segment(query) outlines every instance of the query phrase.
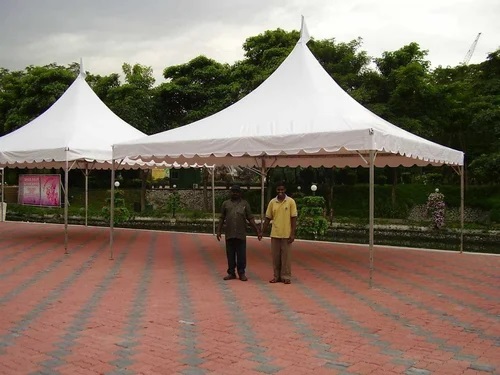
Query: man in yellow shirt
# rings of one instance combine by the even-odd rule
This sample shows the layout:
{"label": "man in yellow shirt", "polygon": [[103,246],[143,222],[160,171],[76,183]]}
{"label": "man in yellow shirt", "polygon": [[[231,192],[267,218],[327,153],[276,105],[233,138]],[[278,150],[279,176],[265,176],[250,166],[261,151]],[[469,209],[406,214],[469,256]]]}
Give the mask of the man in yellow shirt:
{"label": "man in yellow shirt", "polygon": [[297,215],[297,209],[295,201],[290,197],[286,195],[286,189],[283,182],[276,187],[277,196],[270,201],[267,208],[265,222],[264,220],[263,231],[264,233],[272,219],[271,240],[271,247],[274,277],[269,283],[283,282],[286,284],[291,284],[291,256],[290,252],[291,244],[295,239],[295,235]]}

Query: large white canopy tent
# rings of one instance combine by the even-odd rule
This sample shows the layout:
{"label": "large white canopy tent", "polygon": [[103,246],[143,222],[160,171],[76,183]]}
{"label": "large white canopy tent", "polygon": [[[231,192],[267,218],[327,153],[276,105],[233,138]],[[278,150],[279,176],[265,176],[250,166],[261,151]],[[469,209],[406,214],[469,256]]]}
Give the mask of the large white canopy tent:
{"label": "large white canopy tent", "polygon": [[[64,185],[65,195],[64,215],[65,219],[65,250],[67,253],[68,195],[68,173],[73,167],[77,167],[85,171],[86,183],[86,209],[88,202],[88,169],[112,169],[112,144],[129,140],[145,137],[146,134],[138,130],[124,121],[116,115],[103,103],[86,82],[83,68],[81,65],[79,75],[73,83],[55,103],[41,115],[22,127],[0,138],[0,167],[21,168],[62,168],[65,172],[65,181]],[[117,166],[123,168],[149,168],[157,164],[152,162],[144,163],[139,160],[125,160]]]}
{"label": "large white canopy tent", "polygon": [[394,125],[375,115],[352,98],[329,76],[306,46],[310,36],[302,18],[301,36],[291,53],[270,77],[252,92],[236,103],[213,115],[188,125],[143,138],[116,144],[113,148],[113,160],[126,158],[170,162],[202,163],[259,167],[263,176],[267,168],[275,166],[303,166],[352,167],[365,166],[370,168],[370,207],[369,218],[370,286],[372,281],[373,259],[374,187],[374,166],[450,165],[456,167],[462,181],[462,213],[463,209],[463,153],[440,145],[417,136]]}

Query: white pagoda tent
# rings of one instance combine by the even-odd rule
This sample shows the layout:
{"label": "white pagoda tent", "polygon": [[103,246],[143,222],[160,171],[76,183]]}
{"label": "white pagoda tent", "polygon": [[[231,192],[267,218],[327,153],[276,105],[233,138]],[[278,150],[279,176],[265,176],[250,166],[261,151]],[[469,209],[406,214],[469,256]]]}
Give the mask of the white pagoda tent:
{"label": "white pagoda tent", "polygon": [[115,144],[113,150],[113,159],[120,160],[126,158],[170,162],[248,166],[258,168],[263,175],[267,168],[278,166],[302,166],[353,167],[364,166],[370,168],[370,233],[369,237],[370,261],[370,281],[373,267],[374,181],[374,166],[452,165],[461,174],[463,187],[463,173],[464,153],[459,151],[437,144],[402,129],[381,118],[364,107],[343,90],[323,68],[310,51],[306,44],[310,37],[302,19],[301,36],[291,53],[270,77],[252,92],[239,101],[214,115],[181,127],[142,138]]}
{"label": "white pagoda tent", "polygon": [[[73,168],[79,168],[85,171],[86,178],[90,169],[112,169],[112,147],[114,143],[127,141],[147,136],[146,134],[133,127],[114,114],[98,97],[85,80],[85,74],[81,65],[80,72],[77,78],[58,100],[42,114],[24,126],[0,138],[0,168],[62,168],[65,172],[64,188],[65,192],[65,250],[67,251],[68,183],[68,173]],[[156,163],[144,163],[139,160],[125,160],[118,164],[120,168],[138,168],[152,166]],[[88,184],[86,179],[86,192],[88,189]],[[88,197],[86,193],[86,206]]]}

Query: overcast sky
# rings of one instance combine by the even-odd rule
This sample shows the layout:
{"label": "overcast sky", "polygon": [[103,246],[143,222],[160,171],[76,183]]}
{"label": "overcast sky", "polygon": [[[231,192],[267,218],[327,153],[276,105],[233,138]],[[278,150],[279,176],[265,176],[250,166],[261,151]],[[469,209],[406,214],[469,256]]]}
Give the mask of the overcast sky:
{"label": "overcast sky", "polygon": [[485,60],[488,53],[500,48],[500,0],[246,0],[99,0],[0,0],[0,66],[10,70],[23,69],[29,65],[44,65],[53,62],[63,65],[83,59],[86,71],[97,74],[121,73],[122,62],[137,63],[152,67],[159,83],[164,67],[184,63],[201,54],[222,62],[232,63],[243,58],[242,46],[246,38],[278,28],[288,31],[300,29],[300,17],[304,14],[310,35],[316,39],[335,38],[337,42],[348,42],[359,37],[363,39],[362,49],[373,57],[380,57],[384,51],[394,51],[411,42],[417,42],[421,48],[429,51],[428,58],[434,66],[456,66],[462,62],[478,33],[482,33],[471,61],[477,63]]}

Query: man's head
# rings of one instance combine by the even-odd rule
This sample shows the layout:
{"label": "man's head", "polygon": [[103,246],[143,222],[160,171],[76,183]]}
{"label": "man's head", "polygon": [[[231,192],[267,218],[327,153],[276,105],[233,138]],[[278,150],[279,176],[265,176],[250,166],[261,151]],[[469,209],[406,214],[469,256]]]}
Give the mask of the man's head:
{"label": "man's head", "polygon": [[276,187],[276,191],[279,199],[281,200],[285,198],[286,194],[286,188],[284,184],[284,183],[280,182]]}
{"label": "man's head", "polygon": [[241,189],[239,185],[232,185],[230,189],[231,193],[232,200],[233,199],[238,199],[241,195]]}

